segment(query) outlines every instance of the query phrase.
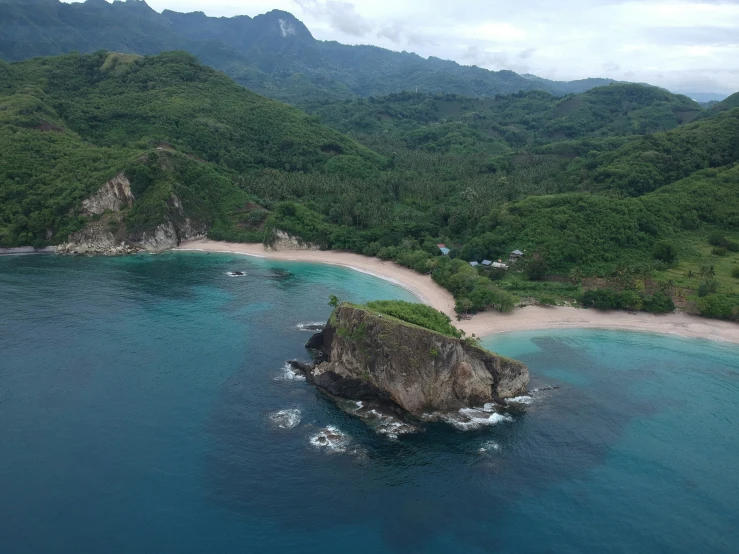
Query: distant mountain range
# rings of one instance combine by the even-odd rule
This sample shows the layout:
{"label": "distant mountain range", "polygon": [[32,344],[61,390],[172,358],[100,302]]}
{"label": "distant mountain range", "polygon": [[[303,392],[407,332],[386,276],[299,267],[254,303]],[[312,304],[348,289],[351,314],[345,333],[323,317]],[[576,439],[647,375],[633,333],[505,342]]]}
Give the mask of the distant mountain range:
{"label": "distant mountain range", "polygon": [[110,3],[100,0],[69,4],[54,0],[0,0],[0,58],[11,61],[73,52],[92,52],[103,49],[125,53],[149,55],[172,50],[185,50],[197,56],[202,62],[225,72],[240,84],[265,95],[294,103],[316,100],[376,96],[408,90],[434,94],[445,93],[482,97],[533,90],[542,90],[559,96],[581,92],[615,82],[610,79],[587,79],[567,82],[546,80],[532,75],[520,75],[511,71],[493,71],[433,57],[425,58],[409,52],[396,52],[373,46],[350,46],[331,41],[317,41],[306,26],[290,13],[276,10],[255,17],[241,16],[226,18],[207,17],[202,11],[187,14],[166,10],[160,14],[148,6],[144,0],[129,0]]}

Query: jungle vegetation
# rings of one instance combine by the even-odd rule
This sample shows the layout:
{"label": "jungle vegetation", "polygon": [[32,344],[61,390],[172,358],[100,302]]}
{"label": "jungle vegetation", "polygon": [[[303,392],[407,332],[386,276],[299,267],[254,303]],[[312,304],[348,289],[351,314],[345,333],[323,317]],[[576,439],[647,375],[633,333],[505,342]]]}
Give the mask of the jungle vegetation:
{"label": "jungle vegetation", "polygon": [[[739,301],[737,278],[739,230],[739,108],[703,110],[686,98],[639,85],[611,85],[562,99],[536,91],[489,99],[403,94],[363,100],[313,103],[306,107],[312,115],[247,90],[183,52],[142,57],[99,52],[0,64],[0,246],[56,244],[86,223],[78,204],[107,180],[124,171],[138,200],[126,219],[131,232],[155,225],[163,217],[167,197],[176,191],[186,210],[208,225],[213,239],[270,242],[278,229],[325,248],[343,249],[391,260],[431,276],[455,295],[460,314],[489,309],[508,311],[520,302],[573,303],[655,311],[669,310],[671,304],[712,317],[736,318]],[[507,272],[471,266],[469,261],[506,260],[514,248],[526,253]],[[440,255],[439,243],[451,248],[448,256]]]}

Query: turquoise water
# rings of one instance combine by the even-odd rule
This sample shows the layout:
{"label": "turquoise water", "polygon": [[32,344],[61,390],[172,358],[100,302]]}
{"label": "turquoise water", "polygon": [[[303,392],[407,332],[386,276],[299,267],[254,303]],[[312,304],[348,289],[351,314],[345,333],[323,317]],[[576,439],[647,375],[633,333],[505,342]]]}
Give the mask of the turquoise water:
{"label": "turquoise water", "polygon": [[[327,319],[329,293],[354,302],[380,298],[410,299],[408,292],[372,277],[341,268],[192,253],[112,259],[33,257],[0,258],[0,553],[277,552],[437,553],[606,552],[737,552],[739,544],[739,347],[641,334],[592,331],[529,332],[494,336],[486,345],[529,364],[534,387],[559,386],[536,394],[525,412],[495,426],[462,432],[443,424],[428,425],[426,432],[390,441],[341,412],[302,381],[286,378],[285,360],[306,357],[303,345],[310,333],[296,330],[296,324]],[[344,453],[314,448],[309,439],[330,424],[352,437]],[[276,425],[275,412],[289,409],[301,419],[294,427]],[[247,277],[227,277],[226,271],[247,270]]]}

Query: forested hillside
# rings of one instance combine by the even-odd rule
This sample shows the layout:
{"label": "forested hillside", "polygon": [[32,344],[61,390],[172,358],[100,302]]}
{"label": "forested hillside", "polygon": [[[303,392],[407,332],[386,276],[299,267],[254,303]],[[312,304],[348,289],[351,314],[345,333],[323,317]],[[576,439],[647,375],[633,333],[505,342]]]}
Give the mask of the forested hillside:
{"label": "forested hillside", "polygon": [[[220,201],[222,196],[247,201],[247,196],[238,185],[242,175],[266,167],[275,172],[320,172],[326,175],[360,170],[375,173],[390,162],[292,107],[259,96],[239,86],[218,72],[198,64],[189,53],[169,53],[147,59],[101,52],[93,55],[73,55],[0,65],[0,211],[0,245],[57,243],[82,224],[74,212],[80,201],[127,167],[139,194],[157,192],[156,198],[137,204],[138,212],[168,196],[158,184],[181,172],[197,176],[196,183],[180,178],[183,188],[198,187],[198,201],[187,207],[198,211],[210,225],[219,220],[222,227],[234,206]],[[158,215],[137,215],[156,221]],[[162,165],[173,164],[170,171],[162,171]],[[214,196],[213,186],[221,192]],[[165,161],[158,159],[167,152]]]}
{"label": "forested hillside", "polygon": [[[524,92],[490,98],[473,98],[450,94],[434,95],[408,92],[346,102],[319,101],[302,104],[302,108],[321,117],[322,121],[343,132],[371,134],[376,133],[402,135],[405,143],[429,149],[446,149],[469,142],[479,144],[503,142],[513,147],[539,146],[558,141],[588,137],[599,138],[645,134],[669,130],[703,116],[700,105],[686,97],[653,87],[625,84],[613,84],[562,98],[540,91]],[[501,147],[491,147],[493,152]]]}
{"label": "forested hillside", "polygon": [[323,98],[346,99],[418,89],[427,93],[453,93],[470,96],[491,96],[526,90],[544,90],[557,95],[579,92],[612,82],[606,79],[588,79],[570,82],[556,82],[506,71],[490,71],[435,58],[426,59],[412,53],[392,51],[370,46],[351,46],[315,40],[308,29],[290,13],[275,10],[253,18],[245,16],[226,18],[207,17],[201,12],[184,14],[166,10],[160,14],[153,10],[142,0],[129,0],[110,3],[103,0],[87,0],[82,3],[64,3],[57,0],[0,0],[0,58],[11,61],[68,53],[74,51],[90,53],[102,49],[124,53],[148,55],[171,50],[185,50],[197,56],[202,62],[225,72],[237,82],[259,93],[295,104]]}
{"label": "forested hillside", "polygon": [[[576,302],[601,307],[670,311],[675,305],[707,315],[732,319],[739,313],[739,146],[739,109],[704,112],[688,99],[647,87],[615,85],[560,99],[540,92],[485,99],[407,94],[357,101],[310,104],[315,116],[250,92],[181,51],[147,58],[101,52],[0,65],[0,245],[55,244],[90,222],[79,204],[107,180],[122,173],[130,180],[136,202],[125,214],[126,231],[134,238],[172,215],[180,202],[186,215],[217,239],[272,242],[278,229],[324,248],[344,249],[393,260],[427,274],[454,293],[461,313],[493,308],[507,311],[522,298],[541,303]],[[507,258],[514,248],[525,253],[508,271],[476,268],[468,263]],[[450,248],[450,255],[440,255],[440,242]],[[351,135],[342,134],[322,124],[320,119]]]}

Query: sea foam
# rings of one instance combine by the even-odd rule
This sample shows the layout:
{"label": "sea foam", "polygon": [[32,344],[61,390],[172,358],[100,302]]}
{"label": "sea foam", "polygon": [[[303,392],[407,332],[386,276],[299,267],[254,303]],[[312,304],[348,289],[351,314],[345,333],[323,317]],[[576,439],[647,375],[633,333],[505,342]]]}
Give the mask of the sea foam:
{"label": "sea foam", "polygon": [[351,441],[350,437],[336,427],[332,426],[328,426],[309,438],[309,443],[315,447],[334,453],[344,453],[348,451]]}
{"label": "sea foam", "polygon": [[288,429],[296,427],[300,423],[302,414],[299,409],[285,409],[270,413],[268,416],[271,421],[277,428],[284,429]]}
{"label": "sea foam", "polygon": [[325,323],[321,322],[308,322],[306,323],[298,323],[296,326],[296,330],[301,331],[311,331],[309,332],[321,331],[325,327]]}
{"label": "sea foam", "polygon": [[287,362],[283,367],[280,374],[274,378],[274,380],[281,381],[304,381],[306,380],[305,376],[301,374],[296,370]]}
{"label": "sea foam", "polygon": [[383,414],[374,409],[370,409],[365,414],[369,424],[374,427],[375,432],[379,434],[384,435],[390,439],[397,440],[400,435],[414,433],[419,430],[415,427],[403,422],[389,415]]}
{"label": "sea foam", "polygon": [[494,441],[489,440],[482,443],[479,448],[478,452],[481,453],[500,450],[500,445]]}
{"label": "sea foam", "polygon": [[528,405],[532,403],[533,401],[533,396],[524,395],[510,398],[509,397],[506,401],[507,404],[511,403],[515,403]]}
{"label": "sea foam", "polygon": [[502,422],[512,422],[513,418],[509,414],[490,413],[479,409],[469,408],[463,408],[459,410],[459,416],[448,415],[443,418],[446,422],[458,429],[464,431],[479,429],[486,426],[490,426],[498,424]]}

